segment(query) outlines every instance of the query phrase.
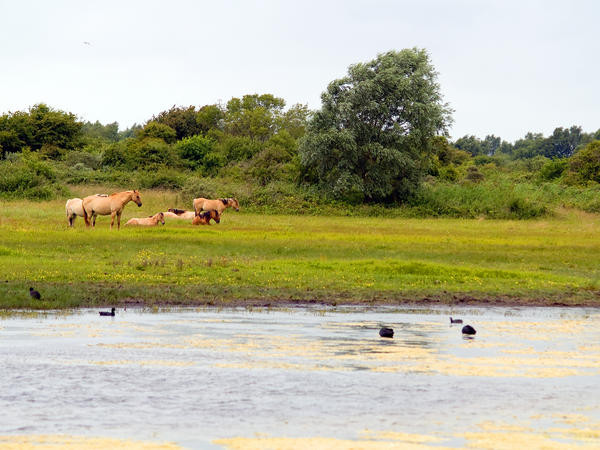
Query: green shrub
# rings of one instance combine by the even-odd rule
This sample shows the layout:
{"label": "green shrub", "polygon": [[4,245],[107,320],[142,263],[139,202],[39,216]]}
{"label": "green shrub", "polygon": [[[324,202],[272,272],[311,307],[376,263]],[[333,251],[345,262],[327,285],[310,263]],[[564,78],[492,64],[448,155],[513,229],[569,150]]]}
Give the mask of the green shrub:
{"label": "green shrub", "polygon": [[73,167],[77,165],[82,165],[86,168],[97,170],[102,166],[103,159],[102,155],[98,154],[91,153],[83,151],[78,151],[74,150],[66,153],[64,159],[66,166]]}
{"label": "green shrub", "polygon": [[566,178],[567,183],[572,184],[584,184],[591,181],[591,182],[600,183],[600,140],[596,140],[588,144],[581,150],[568,159],[568,172]]}
{"label": "green shrub", "polygon": [[164,167],[157,170],[149,171],[140,171],[136,173],[134,180],[135,180],[134,185],[145,189],[152,188],[175,189],[179,189],[184,186],[187,178],[185,173]]}
{"label": "green shrub", "polygon": [[543,205],[536,204],[533,202],[523,198],[513,198],[508,202],[509,217],[520,219],[530,219],[542,216],[547,213],[547,208]]}
{"label": "green shrub", "polygon": [[541,168],[539,172],[539,176],[540,180],[545,181],[551,181],[561,177],[567,167],[568,163],[568,159],[556,159],[547,161]]}
{"label": "green shrub", "polygon": [[447,181],[454,181],[458,180],[459,176],[459,172],[456,168],[455,166],[451,165],[447,166],[444,166],[439,168],[438,172],[440,180]]}
{"label": "green shrub", "polygon": [[40,161],[34,156],[26,152],[18,161],[0,161],[0,196],[7,198],[24,198],[38,200],[48,200],[54,198],[59,194],[63,194],[68,191],[56,181],[56,173],[48,163]]}
{"label": "green shrub", "polygon": [[484,175],[480,172],[477,166],[469,166],[467,169],[467,174],[466,172],[465,178],[466,180],[474,183],[478,183],[482,181],[484,179]]}

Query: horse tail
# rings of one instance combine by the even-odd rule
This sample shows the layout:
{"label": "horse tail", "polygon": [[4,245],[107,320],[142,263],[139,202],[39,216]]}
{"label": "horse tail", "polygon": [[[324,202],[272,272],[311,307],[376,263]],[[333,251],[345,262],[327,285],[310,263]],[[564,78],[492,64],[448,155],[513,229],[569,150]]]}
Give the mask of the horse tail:
{"label": "horse tail", "polygon": [[82,207],[84,215],[84,220],[87,228],[88,227],[90,226],[90,223],[87,211],[86,210],[84,202],[82,202]]}

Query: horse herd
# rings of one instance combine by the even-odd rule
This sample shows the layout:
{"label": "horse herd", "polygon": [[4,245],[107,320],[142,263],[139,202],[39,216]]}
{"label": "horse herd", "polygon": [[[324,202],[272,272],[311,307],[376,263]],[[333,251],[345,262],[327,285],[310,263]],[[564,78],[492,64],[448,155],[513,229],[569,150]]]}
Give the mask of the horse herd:
{"label": "horse herd", "polygon": [[[142,206],[140,194],[137,190],[130,190],[109,195],[105,194],[97,194],[88,196],[84,198],[74,198],[66,201],[66,213],[69,227],[73,227],[76,216],[83,217],[87,227],[95,227],[96,217],[100,215],[111,215],[111,230],[117,217],[117,226],[120,230],[121,214],[126,204],[130,202],[136,203],[138,207]],[[175,208],[171,208],[164,212],[160,212],[152,216],[141,218],[132,218],[124,225],[137,226],[154,226],[160,223],[164,225],[166,217],[189,220],[195,225],[210,225],[210,219],[220,224],[220,217],[224,210],[231,206],[239,212],[239,204],[236,198],[207,199],[203,198],[195,198],[193,202],[194,211],[189,211]]]}

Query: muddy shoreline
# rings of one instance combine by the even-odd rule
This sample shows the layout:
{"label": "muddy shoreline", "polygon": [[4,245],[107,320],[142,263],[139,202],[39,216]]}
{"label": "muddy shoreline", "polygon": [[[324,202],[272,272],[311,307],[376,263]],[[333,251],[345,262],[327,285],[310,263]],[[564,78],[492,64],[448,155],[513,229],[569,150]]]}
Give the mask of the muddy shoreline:
{"label": "muddy shoreline", "polygon": [[446,294],[448,295],[404,297],[399,298],[389,297],[380,297],[367,299],[333,296],[324,296],[316,298],[257,298],[235,299],[226,298],[200,299],[191,299],[183,301],[162,301],[138,299],[124,299],[116,306],[127,307],[235,307],[258,308],[296,308],[320,306],[326,307],[347,306],[359,306],[366,307],[385,306],[418,307],[437,306],[522,307],[595,307],[600,308],[600,294],[594,297],[566,296],[540,297],[490,296],[476,296],[465,294]]}

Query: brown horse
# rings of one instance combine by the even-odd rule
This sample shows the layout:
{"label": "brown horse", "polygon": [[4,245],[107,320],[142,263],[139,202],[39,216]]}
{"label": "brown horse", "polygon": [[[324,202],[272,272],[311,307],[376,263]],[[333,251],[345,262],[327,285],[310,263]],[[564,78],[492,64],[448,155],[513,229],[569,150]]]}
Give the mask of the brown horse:
{"label": "brown horse", "polygon": [[193,225],[210,225],[210,220],[213,219],[216,223],[220,223],[220,214],[214,210],[205,211],[195,216],[192,222]]}
{"label": "brown horse", "polygon": [[202,211],[206,211],[215,210],[221,215],[225,209],[229,207],[233,207],[237,211],[239,211],[239,202],[234,198],[209,199],[201,198],[197,198],[193,200],[193,204],[196,215],[197,215]]}
{"label": "brown horse", "polygon": [[109,196],[92,195],[84,198],[82,203],[85,223],[88,228],[90,225],[90,218],[92,218],[92,226],[95,227],[96,215],[111,215],[111,230],[113,226],[115,217],[117,217],[117,225],[120,230],[120,220],[123,209],[126,204],[131,201],[135,202],[140,208],[142,204],[140,193],[136,190],[115,193]]}
{"label": "brown horse", "polygon": [[165,226],[164,215],[161,211],[153,216],[146,218],[133,218],[128,221],[125,225],[151,226],[155,226],[159,223],[163,223],[161,224]]}

